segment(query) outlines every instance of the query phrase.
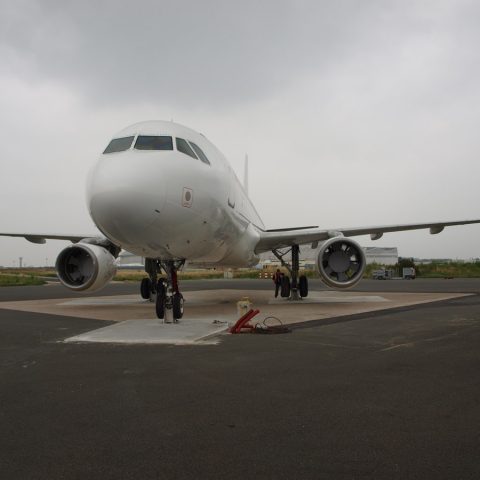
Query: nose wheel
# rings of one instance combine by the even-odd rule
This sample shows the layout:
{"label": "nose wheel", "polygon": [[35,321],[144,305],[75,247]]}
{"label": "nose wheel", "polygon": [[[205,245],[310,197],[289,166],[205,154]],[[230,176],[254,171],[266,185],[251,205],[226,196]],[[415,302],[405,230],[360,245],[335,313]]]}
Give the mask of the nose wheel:
{"label": "nose wheel", "polygon": [[141,296],[143,299],[150,300],[154,291],[153,288],[153,284],[150,278],[143,278],[141,282],[140,289]]}
{"label": "nose wheel", "polygon": [[181,293],[177,292],[172,297],[172,307],[173,315],[174,319],[179,319],[183,317],[184,309],[184,301],[183,296]]}
{"label": "nose wheel", "polygon": [[[144,278],[141,283],[140,289],[142,298],[155,302],[155,307],[157,318],[167,321],[168,317],[173,317],[173,322],[175,323],[184,316],[184,299],[179,290],[178,281],[178,269],[184,265],[184,261],[162,261],[154,259],[146,259],[145,264],[145,269],[150,278]],[[163,271],[166,273],[166,278],[162,277],[158,279],[158,275]]]}

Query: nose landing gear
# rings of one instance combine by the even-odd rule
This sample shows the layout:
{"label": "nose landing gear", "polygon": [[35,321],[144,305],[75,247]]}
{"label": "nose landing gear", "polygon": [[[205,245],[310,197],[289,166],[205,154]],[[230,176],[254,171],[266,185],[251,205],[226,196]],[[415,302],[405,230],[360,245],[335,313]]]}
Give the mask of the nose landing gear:
{"label": "nose landing gear", "polygon": [[[149,277],[142,280],[141,287],[141,292],[142,298],[149,298],[151,302],[155,301],[155,306],[157,318],[165,320],[171,310],[174,324],[183,317],[184,309],[184,299],[179,290],[177,272],[184,264],[184,260],[180,261],[163,261],[155,259],[146,259],[145,264],[145,269]],[[158,278],[158,274],[162,273],[162,269],[166,274],[166,278]]]}

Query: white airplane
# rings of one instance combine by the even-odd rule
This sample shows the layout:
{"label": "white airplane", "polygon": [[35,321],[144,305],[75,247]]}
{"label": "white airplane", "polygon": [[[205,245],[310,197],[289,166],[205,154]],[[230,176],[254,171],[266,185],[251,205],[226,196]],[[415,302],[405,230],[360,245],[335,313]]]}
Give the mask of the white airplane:
{"label": "white airplane", "polygon": [[[116,260],[122,248],[145,258],[145,270],[148,275],[141,283],[141,297],[155,301],[157,317],[164,318],[166,309],[172,310],[175,321],[183,317],[183,299],[177,280],[177,271],[187,262],[204,266],[250,267],[258,264],[260,252],[272,251],[289,270],[292,280],[285,276],[281,296],[297,301],[308,294],[307,278],[299,275],[299,245],[310,244],[314,249],[321,243],[317,259],[318,272],[324,283],[333,288],[348,288],[359,282],[363,275],[366,263],[364,252],[358,243],[348,237],[370,234],[372,241],[381,238],[384,233],[428,228],[433,235],[439,233],[447,226],[480,223],[476,220],[352,228],[323,229],[316,226],[271,230],[266,230],[261,219],[224,155],[203,134],[169,121],[146,121],[129,126],[114,136],[90,172],[87,183],[87,203],[93,221],[103,235],[61,235],[14,233],[0,233],[4,236],[23,237],[34,243],[45,243],[46,239],[70,240],[74,243],[61,251],[56,261],[56,271],[62,284],[73,291],[92,291],[100,289],[112,279],[116,271]],[[285,254],[290,254],[290,263],[284,260]],[[167,278],[159,278],[163,270]]]}

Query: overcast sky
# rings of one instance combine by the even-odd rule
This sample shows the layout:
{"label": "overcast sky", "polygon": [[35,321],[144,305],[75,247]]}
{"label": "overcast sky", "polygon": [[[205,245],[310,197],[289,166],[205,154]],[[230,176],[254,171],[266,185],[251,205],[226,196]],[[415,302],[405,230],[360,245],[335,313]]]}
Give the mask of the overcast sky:
{"label": "overcast sky", "polygon": [[[0,129],[1,152],[0,231],[89,234],[98,232],[87,214],[85,199],[85,178],[89,168],[115,132],[139,120],[172,119],[205,134],[229,159],[241,179],[245,152],[250,158],[250,195],[268,228],[309,225],[336,227],[480,218],[480,133],[480,3],[463,0],[407,1],[178,1],[47,1],[18,0],[0,5]],[[397,246],[402,256],[467,258],[480,256],[480,226],[447,228],[444,233],[432,237],[427,231],[385,235],[375,246]],[[22,256],[31,265],[52,264],[65,243],[52,241],[44,245],[33,245],[24,240],[0,238],[0,265],[11,266]],[[367,236],[358,238],[363,245],[372,245]]]}

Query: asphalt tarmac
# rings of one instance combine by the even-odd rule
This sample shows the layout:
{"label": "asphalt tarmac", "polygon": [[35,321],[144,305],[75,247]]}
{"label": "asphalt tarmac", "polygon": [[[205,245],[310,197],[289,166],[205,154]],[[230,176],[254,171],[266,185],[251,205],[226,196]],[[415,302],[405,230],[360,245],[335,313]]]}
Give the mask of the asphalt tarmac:
{"label": "asphalt tarmac", "polygon": [[[355,291],[472,292],[472,296],[402,309],[339,318],[336,322],[320,323],[282,335],[242,335],[226,337],[216,346],[123,346],[104,344],[67,344],[60,342],[65,338],[106,325],[103,321],[20,312],[0,309],[0,479],[249,479],[354,479],[358,478],[413,479],[479,479],[480,471],[480,280],[420,280],[410,281],[362,281]],[[42,287],[0,288],[0,301],[74,297],[56,284]],[[183,283],[184,290],[227,288],[272,288],[268,281],[213,280]],[[138,290],[138,285],[114,284],[99,294],[129,294]]]}

